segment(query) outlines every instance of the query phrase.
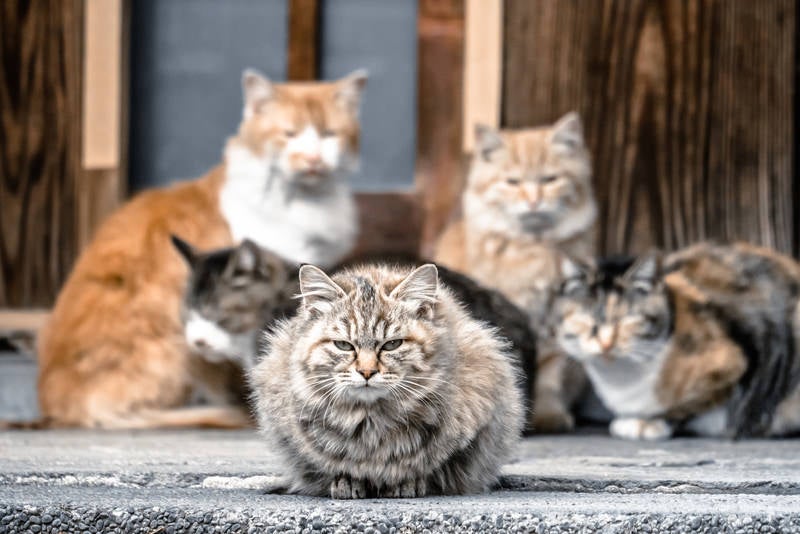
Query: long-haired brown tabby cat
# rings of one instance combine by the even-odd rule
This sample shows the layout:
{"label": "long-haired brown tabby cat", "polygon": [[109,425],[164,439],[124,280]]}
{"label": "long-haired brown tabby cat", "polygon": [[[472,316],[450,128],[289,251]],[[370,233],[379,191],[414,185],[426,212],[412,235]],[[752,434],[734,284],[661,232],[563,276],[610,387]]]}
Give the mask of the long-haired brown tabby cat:
{"label": "long-haired brown tabby cat", "polygon": [[462,218],[446,229],[439,242],[435,256],[436,262],[465,273],[485,285],[496,288],[529,314],[533,328],[537,329],[540,337],[539,361],[533,419],[528,426],[540,431],[558,431],[573,428],[573,418],[568,409],[583,387],[584,380],[577,366],[570,366],[568,360],[547,338],[543,326],[551,298],[560,281],[559,252],[565,252],[578,259],[594,257],[596,208],[591,180],[590,156],[584,142],[581,120],[576,113],[569,113],[550,126],[529,129],[495,131],[485,127],[477,127],[476,148],[463,197]]}
{"label": "long-haired brown tabby cat", "polygon": [[249,238],[292,261],[332,265],[350,251],[357,233],[356,210],[345,178],[357,161],[359,130],[358,107],[366,76],[361,70],[335,82],[276,84],[249,70],[243,76],[244,114],[238,133],[227,142],[223,163],[198,180],[141,193],[105,221],[79,259],[58,298],[40,344],[39,401],[44,421],[55,426],[137,427],[203,425],[236,426],[248,423],[235,411],[217,407],[183,408],[195,384],[187,363],[188,353],[182,332],[179,308],[188,269],[170,242],[170,234],[178,234],[202,249],[218,248]]}
{"label": "long-haired brown tabby cat", "polygon": [[647,254],[635,262],[602,262],[596,267],[564,259],[567,278],[554,307],[553,319],[560,345],[585,367],[598,395],[615,416],[609,429],[614,436],[631,439],[664,439],[681,425],[691,432],[712,436],[771,436],[800,431],[800,267],[792,260],[775,252],[741,243],[725,246],[705,243],[670,255],[662,260],[659,254]]}
{"label": "long-haired brown tabby cat", "polygon": [[523,425],[522,400],[511,355],[494,330],[472,318],[444,285],[439,284],[436,267],[430,264],[412,270],[370,265],[335,274],[332,279],[315,267],[304,265],[299,272],[303,307],[293,319],[283,322],[269,334],[267,352],[251,374],[256,410],[264,431],[289,464],[293,492],[347,499],[372,496],[401,497],[479,492],[487,489],[495,482],[501,463],[508,457]]}

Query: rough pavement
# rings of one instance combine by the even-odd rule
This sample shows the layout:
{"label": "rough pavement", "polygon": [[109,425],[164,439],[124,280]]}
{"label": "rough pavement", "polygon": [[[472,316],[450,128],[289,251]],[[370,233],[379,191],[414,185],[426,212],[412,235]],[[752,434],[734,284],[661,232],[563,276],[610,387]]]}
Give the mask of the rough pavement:
{"label": "rough pavement", "polygon": [[759,440],[736,442],[684,438],[664,443],[636,443],[621,441],[596,433],[528,438],[522,442],[512,463],[505,465],[501,488],[487,495],[397,500],[340,501],[265,493],[281,485],[282,465],[254,432],[192,431],[125,432],[63,431],[16,432],[0,433],[0,532],[118,531],[135,532],[249,532],[272,531],[318,532],[410,532],[414,531],[483,532],[659,532],[800,532],[800,442]]}

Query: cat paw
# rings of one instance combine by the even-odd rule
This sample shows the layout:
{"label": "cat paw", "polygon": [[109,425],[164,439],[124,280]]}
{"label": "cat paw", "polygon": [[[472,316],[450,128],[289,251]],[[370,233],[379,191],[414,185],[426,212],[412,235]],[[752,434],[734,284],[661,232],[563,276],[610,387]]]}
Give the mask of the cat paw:
{"label": "cat paw", "polygon": [[422,497],[427,495],[427,484],[425,480],[421,479],[409,480],[395,486],[386,488],[381,492],[381,496],[392,498],[409,498]]}
{"label": "cat paw", "polygon": [[537,433],[562,433],[571,432],[575,427],[574,417],[569,413],[565,411],[551,411],[547,412],[541,412],[535,413],[527,425],[527,430]]}
{"label": "cat paw", "polygon": [[331,498],[336,499],[360,499],[366,497],[366,486],[363,480],[353,479],[347,476],[343,476],[335,479],[331,484]]}
{"label": "cat paw", "polygon": [[611,435],[618,438],[632,440],[646,440],[651,441],[664,440],[670,438],[672,434],[672,428],[670,424],[663,419],[616,418],[612,421],[609,428]]}

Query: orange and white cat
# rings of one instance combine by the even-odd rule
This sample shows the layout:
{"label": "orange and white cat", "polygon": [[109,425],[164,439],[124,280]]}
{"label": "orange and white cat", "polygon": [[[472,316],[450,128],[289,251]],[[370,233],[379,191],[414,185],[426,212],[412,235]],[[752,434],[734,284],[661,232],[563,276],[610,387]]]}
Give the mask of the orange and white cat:
{"label": "orange and white cat", "polygon": [[357,214],[346,178],[357,163],[359,135],[359,100],[367,75],[359,70],[336,82],[275,84],[251,70],[243,75],[244,111],[239,131],[226,144],[223,163],[202,178],[139,194],[105,221],[79,259],[57,299],[49,324],[40,341],[39,401],[44,425],[119,428],[196,425],[230,427],[248,425],[249,417],[238,408],[225,406],[186,406],[198,382],[214,376],[213,364],[191,358],[187,349],[179,311],[189,269],[171,244],[170,234],[180,235],[202,249],[220,248],[248,238],[292,261],[332,265],[349,253],[357,236]]}
{"label": "orange and white cat", "polygon": [[595,255],[595,225],[597,210],[592,187],[590,157],[584,142],[582,122],[575,112],[566,115],[552,125],[529,129],[496,131],[480,125],[476,130],[476,147],[462,200],[463,217],[446,229],[438,244],[435,256],[436,262],[465,273],[485,285],[499,290],[529,315],[532,327],[539,333],[538,369],[533,417],[528,427],[543,431],[568,430],[574,425],[568,406],[583,388],[584,379],[579,371],[547,337],[544,320],[560,280],[560,254],[566,253],[573,257],[590,259]]}

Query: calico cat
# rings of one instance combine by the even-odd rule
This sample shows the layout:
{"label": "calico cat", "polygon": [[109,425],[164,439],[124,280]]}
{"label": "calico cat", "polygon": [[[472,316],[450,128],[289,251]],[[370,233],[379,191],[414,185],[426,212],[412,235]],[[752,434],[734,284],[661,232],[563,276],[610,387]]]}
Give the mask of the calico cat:
{"label": "calico cat", "polygon": [[665,439],[680,425],[697,434],[716,436],[780,435],[800,430],[800,359],[796,351],[800,337],[800,312],[798,308],[800,269],[793,261],[774,252],[740,243],[728,246],[705,243],[662,258],[657,252],[648,254],[637,260],[602,262],[595,268],[564,258],[565,281],[554,307],[556,338],[567,353],[583,364],[598,394],[615,416],[609,429],[614,436],[631,439]]}
{"label": "calico cat", "polygon": [[243,75],[245,106],[239,132],[227,142],[223,163],[201,179],[141,193],[106,219],[78,260],[58,298],[40,344],[39,398],[42,415],[51,425],[113,428],[199,425],[232,426],[237,414],[211,408],[183,410],[194,382],[189,369],[189,353],[181,332],[180,305],[188,268],[170,244],[170,234],[180,235],[202,249],[224,248],[248,237],[291,261],[332,265],[350,251],[358,230],[354,202],[345,178],[357,161],[359,130],[358,106],[366,75],[360,70],[336,82],[274,84],[251,70]]}
{"label": "calico cat", "polygon": [[[203,253],[174,235],[173,243],[187,261],[192,271],[184,298],[183,312],[186,339],[193,352],[213,363],[232,362],[239,369],[250,369],[256,362],[261,334],[280,319],[294,315],[300,303],[294,296],[300,293],[297,278],[298,267],[247,240],[238,246]],[[472,317],[498,329],[497,333],[510,343],[508,349],[524,372],[519,375],[520,387],[526,400],[532,399],[536,368],[536,337],[528,324],[527,316],[499,292],[481,286],[463,274],[438,266],[438,277],[464,306]],[[404,257],[396,260],[410,268],[416,263]],[[348,268],[347,264],[337,267],[336,271]],[[533,409],[526,406],[528,413]]]}
{"label": "calico cat", "polygon": [[518,438],[523,423],[522,398],[514,386],[516,370],[503,342],[488,327],[470,318],[448,289],[438,282],[436,266],[428,264],[412,270],[371,265],[342,272],[331,278],[318,268],[306,265],[299,272],[303,308],[294,318],[279,324],[268,336],[267,353],[250,375],[257,416],[266,435],[284,455],[290,467],[293,492],[346,499],[372,496],[415,497],[433,494],[457,494],[484,491],[496,481],[499,467]]}
{"label": "calico cat", "polygon": [[572,429],[574,422],[568,408],[582,389],[584,381],[577,366],[571,365],[546,334],[545,321],[552,297],[560,282],[559,255],[561,251],[579,259],[594,257],[597,210],[592,187],[590,157],[584,142],[581,120],[576,113],[569,113],[550,126],[521,130],[494,131],[486,127],[476,129],[476,148],[463,197],[463,218],[446,229],[439,242],[435,256],[436,262],[467,274],[483,285],[497,289],[529,314],[531,325],[540,334],[539,361],[534,418],[527,425],[540,431],[558,431]]}

